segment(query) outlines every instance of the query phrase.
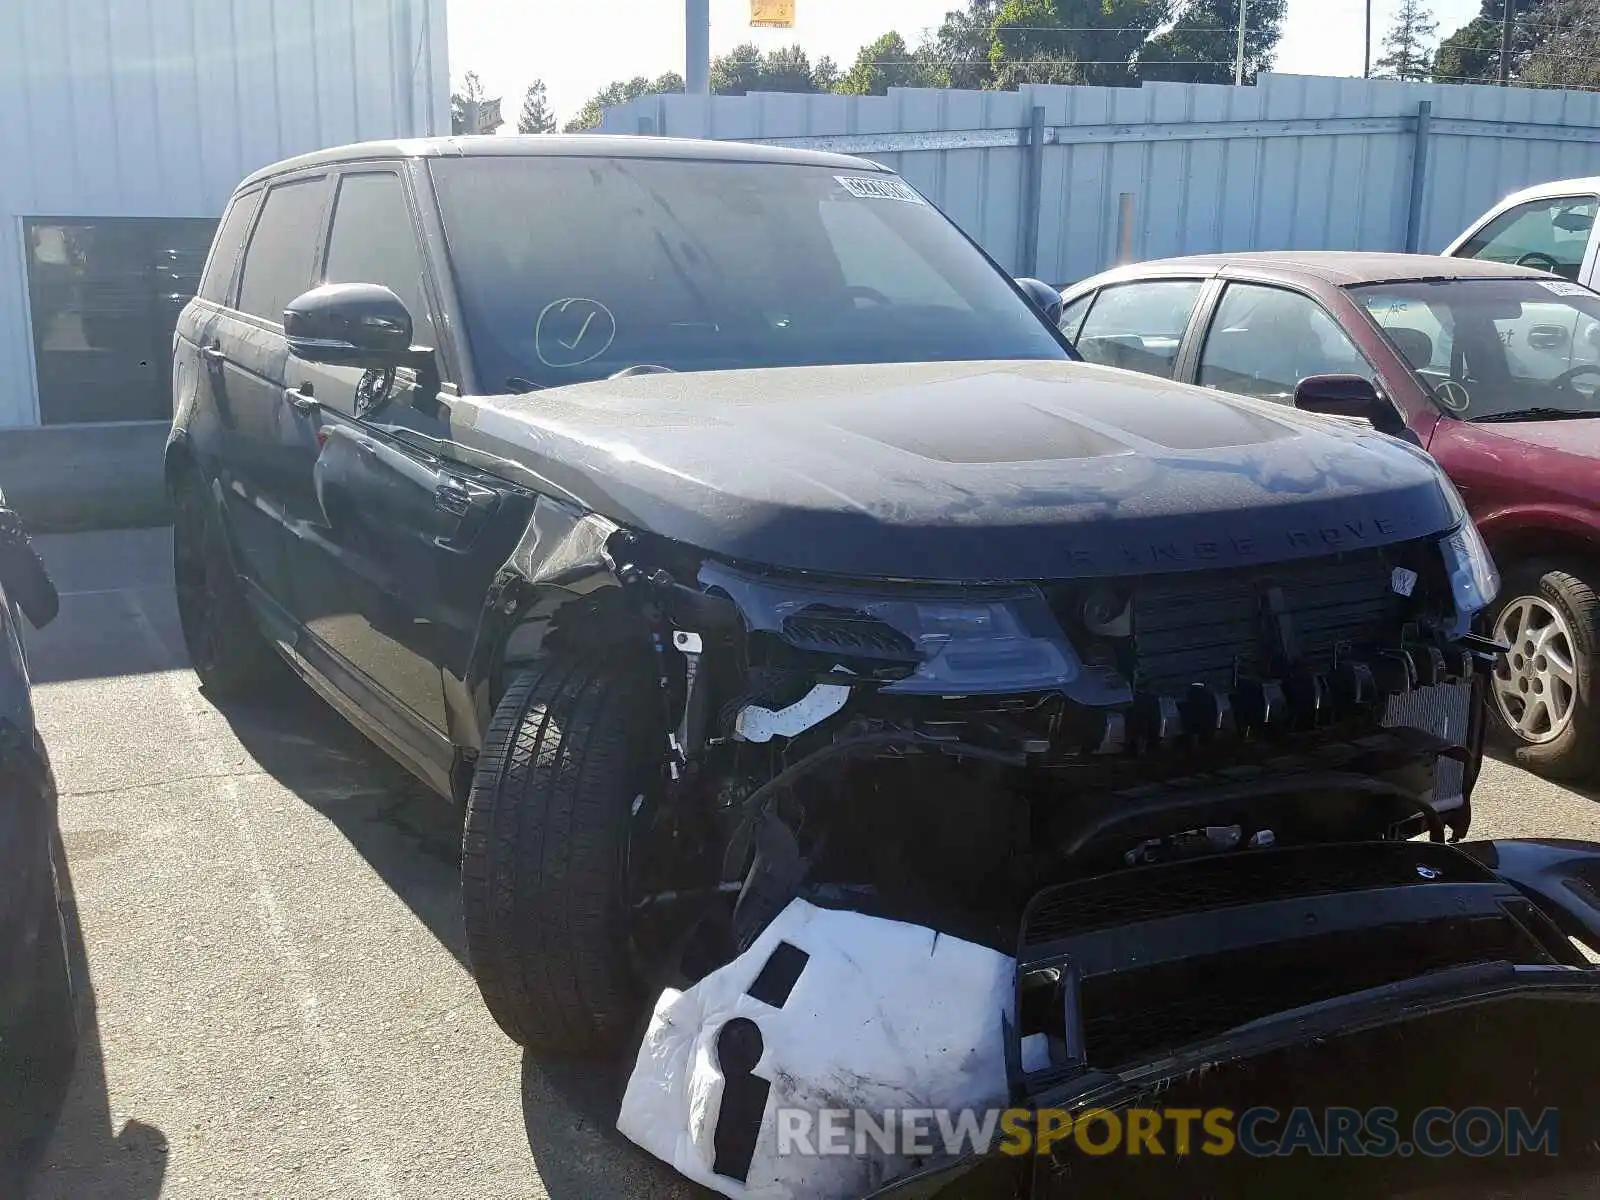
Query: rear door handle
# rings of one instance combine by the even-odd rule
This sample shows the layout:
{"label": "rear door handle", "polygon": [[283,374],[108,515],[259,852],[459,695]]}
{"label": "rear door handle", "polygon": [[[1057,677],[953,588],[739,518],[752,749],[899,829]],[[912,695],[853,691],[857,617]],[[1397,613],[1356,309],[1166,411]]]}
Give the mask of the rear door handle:
{"label": "rear door handle", "polygon": [[219,364],[225,360],[225,354],[219,346],[209,346],[201,348],[200,353],[203,359],[210,363]]}
{"label": "rear door handle", "polygon": [[296,388],[284,388],[284,399],[300,413],[309,414],[319,409],[319,403],[312,394],[312,384],[305,383]]}

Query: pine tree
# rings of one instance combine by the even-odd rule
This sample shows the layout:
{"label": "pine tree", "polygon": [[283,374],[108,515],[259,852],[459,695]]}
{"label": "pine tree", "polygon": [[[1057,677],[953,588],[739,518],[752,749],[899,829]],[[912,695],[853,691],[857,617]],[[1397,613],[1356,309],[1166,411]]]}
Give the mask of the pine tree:
{"label": "pine tree", "polygon": [[1383,42],[1385,53],[1373,66],[1376,77],[1412,81],[1422,81],[1430,78],[1433,55],[1432,39],[1437,29],[1437,23],[1422,0],[1402,0],[1394,23]]}
{"label": "pine tree", "polygon": [[557,128],[557,120],[548,103],[546,87],[542,80],[536,80],[526,90],[517,126],[520,134],[543,134],[555,132]]}

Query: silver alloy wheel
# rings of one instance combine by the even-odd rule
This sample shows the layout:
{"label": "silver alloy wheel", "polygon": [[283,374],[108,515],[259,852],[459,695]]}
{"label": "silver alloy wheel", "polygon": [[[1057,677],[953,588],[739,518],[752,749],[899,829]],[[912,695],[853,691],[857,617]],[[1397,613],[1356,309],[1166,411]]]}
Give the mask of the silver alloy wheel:
{"label": "silver alloy wheel", "polygon": [[1496,703],[1503,720],[1518,737],[1529,744],[1543,744],[1557,739],[1571,723],[1576,695],[1577,679],[1574,639],[1568,621],[1555,605],[1540,596],[1517,596],[1502,611],[1494,629],[1497,637],[1512,648],[1496,665],[1493,688]]}

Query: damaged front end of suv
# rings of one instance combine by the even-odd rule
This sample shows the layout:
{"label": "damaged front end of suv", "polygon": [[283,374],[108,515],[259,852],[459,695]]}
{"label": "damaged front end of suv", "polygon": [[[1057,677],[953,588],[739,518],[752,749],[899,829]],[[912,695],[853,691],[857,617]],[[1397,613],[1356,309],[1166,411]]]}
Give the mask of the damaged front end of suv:
{"label": "damaged front end of suv", "polygon": [[[682,987],[743,951],[794,898],[908,920],[1009,952],[1027,902],[1042,889],[1086,874],[1275,846],[1464,835],[1481,754],[1480,686],[1493,646],[1471,628],[1499,585],[1492,562],[1447,481],[1410,449],[1364,434],[1344,454],[1378,453],[1386,487],[1364,495],[1362,479],[1299,488],[1298,503],[1229,514],[1104,515],[1036,529],[992,528],[982,556],[951,550],[973,579],[908,578],[919,540],[937,545],[939,529],[907,528],[879,578],[866,577],[851,549],[823,541],[761,563],[544,497],[490,596],[473,676],[483,711],[526,664],[552,659],[618,662],[627,686],[650,692],[635,732],[643,761],[625,835],[627,942],[647,983]],[[846,561],[838,573],[814,569],[830,553]],[[1192,463],[1165,467],[1198,487]],[[1010,551],[1018,564],[1008,578],[994,564]]]}

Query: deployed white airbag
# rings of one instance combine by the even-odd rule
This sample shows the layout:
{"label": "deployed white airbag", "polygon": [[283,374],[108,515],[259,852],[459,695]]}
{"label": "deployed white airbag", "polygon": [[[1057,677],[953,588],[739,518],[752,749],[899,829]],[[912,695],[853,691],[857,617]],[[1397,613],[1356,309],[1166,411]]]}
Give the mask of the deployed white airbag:
{"label": "deployed white airbag", "polygon": [[1006,955],[919,926],[817,907],[797,899],[765,930],[750,950],[682,993],[669,990],[658,1001],[623,1100],[618,1130],[689,1178],[739,1200],[849,1200],[929,1162],[852,1135],[849,1154],[797,1154],[796,1118],[786,1118],[789,1136],[778,1137],[778,1110],[864,1110],[874,1115],[909,1109],[987,1109],[1005,1104],[1007,1092],[1002,1023],[1014,1006],[1014,961]]}

